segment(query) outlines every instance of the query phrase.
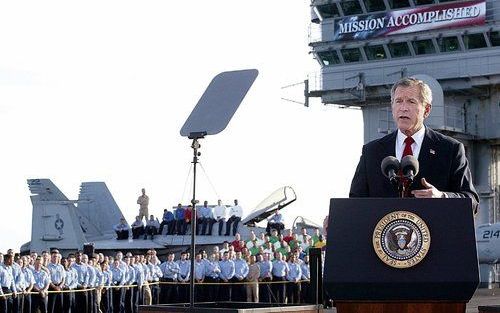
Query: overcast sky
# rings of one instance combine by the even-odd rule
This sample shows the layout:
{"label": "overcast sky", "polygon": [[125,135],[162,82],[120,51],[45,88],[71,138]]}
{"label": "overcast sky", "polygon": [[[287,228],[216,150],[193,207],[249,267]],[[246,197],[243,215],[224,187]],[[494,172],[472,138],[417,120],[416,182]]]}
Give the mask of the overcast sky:
{"label": "overcast sky", "polygon": [[0,251],[18,247],[30,239],[32,210],[26,178],[50,178],[71,199],[77,199],[81,181],[105,181],[128,220],[137,214],[136,200],[144,186],[150,197],[150,212],[157,215],[181,201],[188,203],[190,187],[184,188],[191,161],[190,141],[178,135],[180,128],[213,77],[221,71],[255,68],[261,73],[225,131],[202,140],[201,162],[216,191],[211,187],[202,170],[200,174],[199,199],[215,204],[218,195],[228,204],[237,197],[247,214],[265,197],[279,187],[287,185],[295,189],[299,200],[284,210],[286,221],[290,224],[298,214],[320,223],[328,212],[329,197],[346,197],[362,145],[362,120],[360,111],[323,106],[316,98],[309,107],[279,99],[284,96],[302,102],[302,85],[285,89],[280,87],[303,81],[309,73],[319,71],[319,66],[308,52],[309,2],[296,0],[256,1],[102,1],[45,1],[1,2],[0,7],[0,175],[0,187],[2,218],[0,229]]}

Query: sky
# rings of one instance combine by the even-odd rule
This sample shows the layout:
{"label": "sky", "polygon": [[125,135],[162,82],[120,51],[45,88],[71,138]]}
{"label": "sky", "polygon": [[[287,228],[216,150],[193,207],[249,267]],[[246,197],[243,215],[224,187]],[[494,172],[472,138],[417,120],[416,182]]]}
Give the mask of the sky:
{"label": "sky", "polygon": [[17,250],[30,239],[32,210],[26,178],[49,178],[71,199],[77,199],[80,183],[86,181],[105,181],[127,219],[131,221],[138,211],[136,201],[142,187],[150,197],[150,213],[158,215],[179,202],[189,203],[191,189],[188,174],[192,157],[191,142],[178,134],[180,129],[213,77],[223,71],[254,68],[259,70],[259,76],[226,129],[219,134],[202,139],[200,161],[204,170],[200,170],[197,199],[215,204],[219,197],[228,205],[237,197],[247,215],[262,200],[279,187],[291,186],[297,194],[297,201],[283,211],[288,227],[299,214],[320,224],[328,212],[329,198],[346,197],[361,150],[363,129],[361,111],[322,105],[318,99],[312,99],[310,108],[280,98],[289,98],[303,103],[303,85],[286,88],[281,87],[301,82],[311,73],[316,73],[321,69],[310,53],[308,35],[310,11],[309,2],[296,0],[254,1],[46,1],[0,2],[0,174],[0,195],[3,199],[1,206],[0,252],[10,248]]}

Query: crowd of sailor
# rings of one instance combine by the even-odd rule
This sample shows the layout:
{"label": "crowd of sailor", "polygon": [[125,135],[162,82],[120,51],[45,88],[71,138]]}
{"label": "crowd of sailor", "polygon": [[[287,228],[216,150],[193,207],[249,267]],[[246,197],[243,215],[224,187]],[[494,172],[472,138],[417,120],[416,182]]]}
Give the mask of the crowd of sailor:
{"label": "crowd of sailor", "polygon": [[137,312],[138,305],[166,303],[189,302],[190,258],[194,257],[195,301],[237,301],[291,303],[312,303],[309,282],[310,274],[308,250],[312,247],[323,247],[325,243],[319,231],[311,236],[304,227],[299,235],[290,231],[285,236],[273,228],[271,235],[263,233],[258,236],[252,233],[250,238],[243,241],[238,233],[231,242],[224,242],[222,248],[215,246],[211,252],[200,250],[193,256],[187,251],[181,253],[177,260],[175,253],[168,253],[166,259],[161,262],[155,250],[149,250],[145,255],[135,255],[119,252],[112,256],[97,254],[87,255],[80,251],[63,258],[58,250],[44,251],[39,255],[35,252],[22,256],[10,250],[4,255],[0,255],[0,284],[2,288],[0,295],[0,313],[21,312]]}

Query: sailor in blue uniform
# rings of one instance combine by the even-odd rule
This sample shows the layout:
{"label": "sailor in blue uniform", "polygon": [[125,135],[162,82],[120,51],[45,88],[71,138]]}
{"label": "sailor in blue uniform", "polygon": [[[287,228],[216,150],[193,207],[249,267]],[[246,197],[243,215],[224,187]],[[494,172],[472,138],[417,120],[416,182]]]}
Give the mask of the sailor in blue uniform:
{"label": "sailor in blue uniform", "polygon": [[180,268],[178,263],[174,261],[175,257],[174,253],[169,252],[167,256],[167,260],[159,266],[162,272],[162,277],[161,281],[165,283],[161,285],[161,296],[162,300],[160,302],[163,304],[169,303],[173,303],[177,299],[178,293],[178,289],[176,284]]}
{"label": "sailor in blue uniform", "polygon": [[288,272],[288,265],[282,258],[282,254],[279,252],[275,252],[275,259],[273,262],[272,275],[273,273],[273,284],[272,288],[274,299],[277,303],[285,303],[285,296],[286,290],[285,283],[276,283],[279,282],[286,282],[286,276]]}
{"label": "sailor in blue uniform", "polygon": [[246,302],[246,286],[243,284],[246,280],[249,270],[248,264],[247,264],[246,260],[242,259],[242,252],[236,252],[236,259],[234,260],[235,270],[235,274],[232,280],[233,284],[232,291],[232,301],[242,302]]}
{"label": "sailor in blue uniform", "polygon": [[235,273],[235,266],[233,261],[229,259],[229,252],[224,252],[222,261],[218,262],[221,270],[220,277],[222,285],[220,289],[220,293],[219,301],[231,301],[231,295],[232,291],[231,280]]}
{"label": "sailor in blue uniform", "polygon": [[300,281],[302,275],[301,266],[296,255],[291,253],[290,258],[288,265],[288,271],[286,277],[287,281],[289,282],[286,287],[288,302],[286,303],[292,303],[296,304],[300,303],[300,297],[301,285]]}
{"label": "sailor in blue uniform", "polygon": [[271,303],[271,285],[268,283],[272,281],[272,273],[273,265],[270,260],[270,256],[268,252],[263,254],[259,254],[259,258],[258,265],[259,263],[260,273],[259,280],[261,283],[259,287],[259,301],[265,303]]}
{"label": "sailor in blue uniform", "polygon": [[33,274],[35,282],[32,291],[38,293],[32,295],[32,309],[35,313],[38,309],[42,313],[47,313],[47,292],[49,287],[50,281],[50,277],[48,273],[42,268],[41,259],[42,258],[38,257],[35,261]]}
{"label": "sailor in blue uniform", "polygon": [[181,303],[185,303],[189,302],[189,294],[190,268],[190,262],[187,258],[187,253],[182,251],[181,255],[181,259],[177,261],[180,270],[177,278],[180,284],[178,288],[179,292],[179,299]]}

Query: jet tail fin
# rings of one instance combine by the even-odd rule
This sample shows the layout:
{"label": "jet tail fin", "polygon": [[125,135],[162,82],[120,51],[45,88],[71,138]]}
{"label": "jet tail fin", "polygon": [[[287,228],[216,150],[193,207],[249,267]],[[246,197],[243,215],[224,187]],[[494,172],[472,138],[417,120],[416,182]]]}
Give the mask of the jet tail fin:
{"label": "jet tail fin", "polygon": [[48,179],[27,179],[28,185],[31,194],[31,199],[33,207],[32,218],[32,226],[31,241],[28,250],[38,252],[55,248],[72,250],[81,249],[86,240],[80,225],[79,219],[75,213],[76,208],[73,201],[71,201]]}
{"label": "jet tail fin", "polygon": [[40,200],[47,201],[53,200],[56,201],[63,201],[68,199],[53,183],[50,179],[27,179],[28,186],[31,193]]}
{"label": "jet tail fin", "polygon": [[104,182],[83,182],[80,188],[80,192],[78,202],[77,213],[85,224],[83,226],[86,230],[86,236],[98,236],[106,234],[114,234],[113,225],[118,224],[123,215],[121,211],[106,185]]}

